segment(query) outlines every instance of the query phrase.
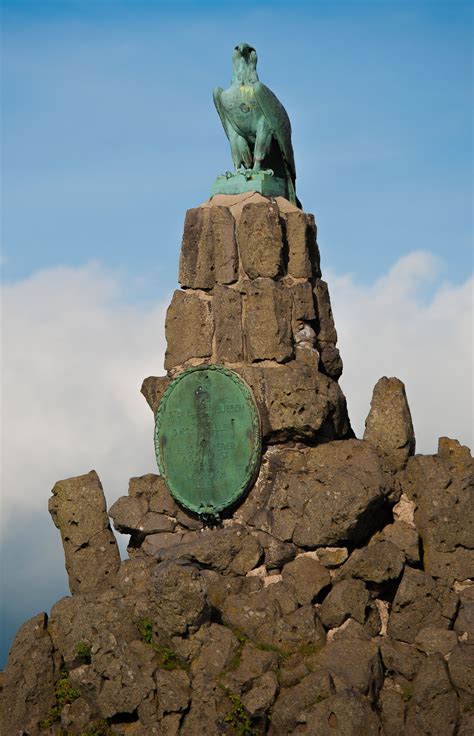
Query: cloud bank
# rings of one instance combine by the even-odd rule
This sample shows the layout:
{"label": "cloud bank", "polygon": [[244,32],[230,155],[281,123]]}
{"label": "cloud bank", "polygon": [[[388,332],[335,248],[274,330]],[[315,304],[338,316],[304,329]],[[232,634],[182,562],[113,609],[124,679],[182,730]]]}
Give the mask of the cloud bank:
{"label": "cloud bank", "polygon": [[[47,501],[56,480],[96,469],[102,480],[108,504],[127,492],[128,477],[157,471],[153,448],[153,418],[139,390],[143,377],[163,374],[165,310],[171,295],[166,293],[153,305],[125,303],[125,284],[95,263],[78,268],[53,268],[3,288],[2,390],[3,408],[2,439],[2,533],[4,544],[2,576],[6,645],[24,619],[42,610],[48,610],[54,600],[67,592],[58,532],[53,527],[47,511]],[[435,452],[438,436],[446,434],[472,446],[471,408],[472,390],[472,278],[457,286],[439,281],[439,265],[430,253],[416,251],[396,262],[388,273],[371,285],[360,285],[350,275],[324,274],[329,283],[345,368],[342,382],[356,434],[361,437],[374,383],[383,375],[395,375],[405,382],[415,427],[418,452]]]}
{"label": "cloud bank", "polygon": [[462,284],[454,285],[439,280],[442,263],[429,252],[415,251],[395,262],[388,273],[369,286],[358,284],[350,277],[327,274],[344,365],[344,371],[341,383],[348,399],[350,414],[356,434],[361,437],[374,383],[383,375],[399,377],[405,383],[417,440],[417,451],[426,454],[436,452],[438,437],[445,435],[456,439],[472,448],[473,438],[472,410],[473,378],[473,306],[474,280],[471,276]]}
{"label": "cloud bank", "polygon": [[39,509],[45,504],[52,486],[57,479],[87,472],[94,467],[102,478],[108,498],[114,498],[126,492],[128,476],[154,471],[152,415],[139,391],[142,379],[147,375],[163,373],[165,300],[152,306],[126,304],[123,297],[124,289],[117,276],[107,273],[95,263],[77,269],[61,267],[38,272],[26,280],[2,288],[4,318],[2,372],[4,421],[2,426],[4,457],[2,465],[4,496],[4,520],[13,511]]}
{"label": "cloud bank", "polygon": [[[76,269],[61,267],[42,271],[25,280],[3,288],[3,444],[2,481],[5,522],[13,511],[43,509],[55,480],[89,471],[93,466],[102,478],[109,502],[126,492],[128,476],[154,471],[152,415],[138,391],[144,376],[163,373],[164,319],[169,295],[153,305],[125,303],[123,282],[94,263]],[[356,434],[361,436],[374,384],[381,375],[395,375],[405,381],[417,436],[417,450],[433,453],[439,435],[448,434],[467,444],[472,443],[470,401],[472,397],[472,278],[458,286],[437,281],[440,265],[428,252],[416,251],[396,262],[388,273],[369,286],[357,284],[351,276],[327,273],[344,364],[343,384]]]}

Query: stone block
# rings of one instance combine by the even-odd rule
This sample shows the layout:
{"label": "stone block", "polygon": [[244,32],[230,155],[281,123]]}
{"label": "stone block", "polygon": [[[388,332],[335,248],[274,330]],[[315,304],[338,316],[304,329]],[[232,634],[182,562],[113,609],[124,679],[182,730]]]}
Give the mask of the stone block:
{"label": "stone block", "polygon": [[267,672],[258,679],[253,686],[242,698],[242,703],[246,710],[253,718],[263,716],[273,703],[279,688],[278,685],[278,680],[276,676],[273,672]]}
{"label": "stone block", "polygon": [[292,540],[297,544],[307,547],[316,547],[330,545],[339,546],[347,541],[358,544],[369,536],[377,527],[386,514],[382,472],[378,457],[369,445],[359,440],[348,440],[327,443],[313,448],[308,452],[305,463],[307,484],[312,477],[311,491],[304,508],[304,512],[297,520]]}
{"label": "stone block", "polygon": [[175,547],[164,549],[160,559],[175,561],[186,560],[196,562],[208,569],[212,569],[222,573],[244,575],[255,567],[262,556],[262,547],[256,538],[246,533],[240,525],[233,528],[209,529],[198,534],[196,538],[189,542],[183,542]]}
{"label": "stone block", "polygon": [[306,714],[311,707],[316,703],[327,700],[330,696],[333,688],[328,673],[322,669],[312,672],[292,686],[282,688],[272,711],[272,724],[275,736],[279,734],[292,734],[298,723],[308,722]]}
{"label": "stone block", "polygon": [[0,732],[6,736],[10,734],[40,734],[38,722],[44,718],[55,703],[54,684],[57,677],[57,659],[54,655],[54,648],[47,627],[47,617],[45,613],[41,613],[23,624],[17,633],[9,654],[7,665],[3,673],[0,691]]}
{"label": "stone block", "polygon": [[345,564],[339,569],[336,576],[338,580],[350,577],[363,580],[373,589],[377,589],[392,581],[396,580],[400,575],[403,569],[405,557],[402,551],[390,541],[383,540],[369,545],[361,549],[356,549]]}
{"label": "stone block", "polygon": [[458,440],[445,437],[440,437],[438,441],[438,451],[437,455],[447,468],[452,476],[460,480],[473,476],[474,470],[473,460],[469,447],[461,445]]}
{"label": "stone block", "polygon": [[272,570],[280,568],[295,557],[297,550],[296,546],[282,541],[263,531],[258,531],[253,533],[263,547],[265,556],[264,561],[267,570]]}
{"label": "stone block", "polygon": [[399,675],[406,680],[413,680],[420,668],[421,663],[424,658],[424,654],[411,644],[393,639],[386,636],[381,643],[380,651],[385,669],[389,675]]}
{"label": "stone block", "polygon": [[423,571],[406,567],[400,584],[393,602],[388,628],[388,634],[394,638],[410,643],[414,642],[419,631],[429,625],[435,626],[446,629],[451,628],[451,624],[456,612],[458,601],[457,596],[442,584]]}
{"label": "stone block", "polygon": [[306,364],[295,361],[285,365],[275,366],[242,366],[235,369],[252,388],[260,413],[264,438],[269,442],[299,439],[316,439],[329,440],[353,436],[347,412],[346,400],[338,384]]}
{"label": "stone block", "polygon": [[450,584],[455,580],[464,580],[472,577],[474,566],[474,516],[472,512],[473,484],[472,461],[462,466],[458,474],[455,466],[451,465],[444,456],[416,456],[409,459],[406,470],[404,490],[416,504],[415,521],[423,546],[423,563],[426,571]]}
{"label": "stone block", "polygon": [[120,565],[120,556],[115,538],[109,524],[103,490],[98,475],[94,470],[89,473],[57,482],[52,491],[53,495],[49,501],[49,511],[57,528],[61,533],[71,594],[96,590],[112,584],[112,580]]}
{"label": "stone block", "polygon": [[309,281],[307,282],[299,282],[294,284],[289,287],[293,302],[293,312],[292,314],[294,322],[299,320],[308,321],[314,320],[316,316],[312,286]]}
{"label": "stone block", "polygon": [[286,213],[286,237],[288,245],[288,274],[296,278],[311,278],[320,276],[320,259],[319,250],[316,241],[316,226],[313,215],[298,211]]}
{"label": "stone block", "polygon": [[383,486],[383,475],[378,458],[374,450],[364,442],[356,440],[346,440],[321,444],[315,447],[282,449],[278,447],[270,448],[263,458],[259,476],[255,485],[247,498],[234,514],[244,522],[285,542],[292,542],[302,547],[315,548],[346,543],[359,544],[375,530],[387,514]]}
{"label": "stone block", "polygon": [[332,569],[336,568],[343,564],[348,559],[348,551],[346,547],[322,547],[317,550],[317,556],[320,563],[325,567]]}
{"label": "stone block", "polygon": [[316,560],[306,555],[300,555],[294,560],[288,563],[283,567],[282,572],[283,580],[293,592],[300,605],[312,603],[321,590],[330,584],[330,576],[327,570]]}
{"label": "stone block", "polygon": [[403,732],[404,728],[406,704],[402,693],[387,681],[384,685],[379,695],[379,706],[380,718],[382,723],[384,736],[400,736]]}
{"label": "stone block", "polygon": [[238,291],[224,286],[215,286],[213,302],[215,325],[214,352],[216,363],[235,363],[243,360],[242,310],[242,296]]}
{"label": "stone block", "polygon": [[329,293],[328,286],[326,282],[318,278],[314,288],[314,292],[317,306],[318,320],[318,326],[316,332],[318,341],[332,343],[334,346],[337,342],[337,334],[334,321]]}
{"label": "stone block", "polygon": [[167,376],[161,377],[150,376],[143,381],[141,388],[141,392],[155,415],[159,405],[159,404],[164,393],[169,385],[170,380]]}
{"label": "stone block", "polygon": [[212,341],[214,328],[212,310],[211,299],[203,297],[202,293],[181,291],[177,290],[174,294],[166,315],[165,331],[167,343],[167,348],[165,356],[165,368],[168,370],[180,365],[193,358],[203,358],[210,357],[212,352]]}
{"label": "stone block", "polygon": [[394,472],[403,468],[409,456],[413,455],[415,451],[415,438],[411,416],[404,385],[399,379],[382,377],[374,388],[371,404],[371,408],[365,424],[364,440],[370,442],[377,450],[383,459],[387,469]]}
{"label": "stone block", "polygon": [[[305,713],[306,722],[312,726],[308,734],[324,734],[328,736],[331,733],[352,736],[380,736],[382,728],[378,715],[373,711],[367,698],[361,696],[351,690],[342,690],[322,701],[317,701]],[[291,733],[297,734],[297,730]]]}
{"label": "stone block", "polygon": [[215,283],[227,284],[236,281],[238,276],[238,259],[234,219],[229,209],[221,206],[215,206],[211,208],[200,207],[188,210],[186,215],[179,267],[179,282],[184,288],[205,289],[211,289]]}
{"label": "stone block", "polygon": [[439,734],[445,736],[451,736],[457,732],[459,708],[455,692],[452,687],[445,662],[440,654],[434,654],[427,657],[422,663],[419,671],[415,679],[411,698],[407,708],[404,733],[408,736],[416,736],[434,734]]}
{"label": "stone block", "polygon": [[474,690],[473,686],[474,678],[474,644],[470,641],[460,641],[452,650],[448,659],[449,674],[452,683],[458,695],[462,705],[463,710],[468,711],[474,710]]}
{"label": "stone block", "polygon": [[[285,367],[281,370],[277,369],[269,369],[265,371],[265,385],[270,427],[277,433],[285,432],[288,427],[292,428],[296,436],[318,436],[332,439],[350,434],[350,429],[344,397],[337,383],[301,364]],[[309,427],[313,430],[308,432]]]}
{"label": "stone block", "polygon": [[293,351],[293,345],[291,325],[291,316],[292,304],[291,295],[288,289],[280,283],[267,278],[244,284],[244,338],[246,349],[246,359],[250,362],[262,360],[272,360],[283,362],[291,358]]}
{"label": "stone block", "polygon": [[334,585],[332,589],[324,600],[321,607],[320,614],[321,621],[326,628],[333,628],[341,626],[347,619],[351,618],[357,620],[360,624],[364,624],[365,620],[366,609],[369,599],[369,595],[363,582],[359,580],[342,580]]}
{"label": "stone block", "polygon": [[148,499],[143,496],[125,496],[118,499],[113,505],[109,511],[109,515],[113,520],[115,529],[120,532],[126,534],[131,534],[138,532],[143,535],[148,535],[165,532],[169,532],[173,531],[176,525],[176,521],[165,514],[149,510]]}
{"label": "stone block", "polygon": [[464,637],[470,640],[474,640],[474,584],[471,583],[459,593],[460,602],[460,606],[454,626],[454,629],[460,638]]}
{"label": "stone block", "polygon": [[148,502],[150,511],[176,516],[178,512],[178,507],[168,490],[162,477],[156,474],[145,474],[147,475],[136,477],[132,477],[129,482],[128,493],[130,497],[145,497]]}
{"label": "stone block", "polygon": [[250,279],[261,277],[274,279],[282,272],[283,240],[278,207],[272,202],[246,204],[243,208],[238,227],[237,235],[240,258],[243,269]]}
{"label": "stone block", "polygon": [[337,690],[345,690],[350,687],[362,695],[366,695],[374,701],[383,683],[383,671],[378,648],[376,642],[359,639],[344,639],[342,640],[333,640],[317,653],[316,661],[319,666],[327,668],[330,672],[335,682]]}
{"label": "stone block", "polygon": [[381,534],[381,538],[388,540],[398,547],[404,554],[408,562],[414,565],[418,564],[420,560],[419,547],[419,538],[416,529],[405,521],[397,520],[394,523],[386,526]]}
{"label": "stone block", "polygon": [[210,621],[211,609],[207,595],[204,581],[196,568],[170,561],[157,565],[153,578],[153,584],[150,594],[151,601],[156,613],[155,624],[158,633],[162,632],[166,636],[184,636],[197,632],[200,627]]}
{"label": "stone block", "polygon": [[415,640],[415,644],[418,649],[429,655],[437,652],[441,654],[445,657],[454,649],[458,642],[458,638],[455,631],[444,629],[429,625],[418,632]]}
{"label": "stone block", "polygon": [[319,343],[320,357],[319,367],[327,375],[337,381],[343,372],[343,363],[338,348],[329,343]]}
{"label": "stone block", "polygon": [[199,656],[192,662],[192,670],[193,674],[201,671],[205,671],[212,676],[217,676],[230,666],[236,654],[239,650],[239,641],[231,630],[213,622],[209,627],[200,630],[196,637],[203,641]]}

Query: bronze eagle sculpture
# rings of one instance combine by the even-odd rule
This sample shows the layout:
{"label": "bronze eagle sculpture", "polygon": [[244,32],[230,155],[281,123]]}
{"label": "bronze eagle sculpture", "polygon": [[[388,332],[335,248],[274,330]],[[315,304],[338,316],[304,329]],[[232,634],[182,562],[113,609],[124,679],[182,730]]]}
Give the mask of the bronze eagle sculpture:
{"label": "bronze eagle sculpture", "polygon": [[275,176],[285,180],[288,199],[299,207],[300,203],[296,196],[295,184],[296,174],[293,149],[291,139],[291,124],[286,110],[272,91],[259,80],[256,69],[257,63],[256,49],[245,43],[235,46],[233,53],[233,73],[231,85],[228,89],[216,88],[213,93],[214,102],[230,144],[233,163],[236,171],[253,172],[268,170]]}

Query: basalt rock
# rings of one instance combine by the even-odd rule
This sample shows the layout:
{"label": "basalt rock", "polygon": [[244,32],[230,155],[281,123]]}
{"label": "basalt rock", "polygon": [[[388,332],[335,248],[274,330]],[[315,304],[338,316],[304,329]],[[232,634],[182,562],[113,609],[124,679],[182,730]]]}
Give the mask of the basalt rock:
{"label": "basalt rock", "polygon": [[210,289],[216,284],[230,284],[238,279],[238,264],[237,243],[235,233],[235,222],[230,210],[226,207],[215,206],[211,208],[204,208],[200,207],[188,210],[185,221],[179,268],[179,282],[183,288],[202,289]]}
{"label": "basalt rock", "polygon": [[38,722],[55,704],[54,685],[59,676],[60,659],[48,631],[46,614],[39,614],[23,624],[17,633],[10,653],[8,665],[2,683],[3,698],[0,693],[0,732],[6,734],[24,733],[39,734]]}
{"label": "basalt rock", "polygon": [[372,589],[379,590],[399,577],[403,569],[405,558],[403,554],[395,545],[388,541],[379,541],[364,548],[355,550],[347,562],[337,571],[336,579],[340,580],[351,577],[362,580]]}
{"label": "basalt rock", "polygon": [[398,471],[404,467],[409,457],[415,453],[415,436],[404,385],[399,379],[383,377],[379,380],[374,388],[370,411],[366,421],[364,439],[376,447],[387,468],[392,471]]}
{"label": "basalt rock", "polygon": [[381,467],[376,454],[368,444],[355,440],[332,442],[315,447],[304,447],[289,449],[276,449],[269,451],[264,460],[258,481],[248,498],[236,512],[236,517],[255,528],[267,532],[284,542],[292,542],[300,547],[313,548],[348,542],[358,543],[366,539],[384,520],[388,512],[385,500]]}
{"label": "basalt rock", "polygon": [[366,610],[369,600],[369,595],[367,589],[362,581],[349,579],[338,582],[333,586],[330,592],[323,601],[320,612],[321,621],[326,628],[331,629],[341,626],[347,619],[352,618],[362,624],[366,621]]}
{"label": "basalt rock", "polygon": [[323,589],[330,584],[330,576],[327,570],[315,559],[306,555],[301,555],[294,560],[286,564],[282,570],[282,578],[293,592],[299,604],[311,603]]}
{"label": "basalt rock", "polygon": [[401,582],[394,599],[388,630],[391,636],[405,642],[414,642],[419,631],[429,624],[438,626],[445,629],[450,628],[458,607],[458,598],[449,588],[423,571],[406,567]]}
{"label": "basalt rock", "polygon": [[474,496],[474,465],[468,448],[462,446],[456,441],[441,437],[437,456],[417,456],[409,460],[406,473],[407,478],[406,487],[408,495],[416,503],[415,520],[422,542],[424,567],[432,575],[443,580],[449,584],[456,580],[464,580],[472,577],[474,568],[474,516],[472,512]]}
{"label": "basalt rock", "polygon": [[165,331],[168,345],[165,357],[165,368],[170,369],[195,358],[210,358],[212,351],[212,339],[214,331],[214,323],[212,309],[212,297],[208,297],[205,292],[193,291],[176,291],[168,309],[165,326]]}
{"label": "basalt rock", "polygon": [[65,555],[70,589],[72,593],[94,590],[111,583],[112,579],[120,564],[120,556],[114,535],[111,531],[106,509],[104,493],[99,479],[94,470],[89,474],[61,481],[54,486],[49,504],[49,510],[55,524],[61,533]]}
{"label": "basalt rock", "polygon": [[322,282],[314,218],[300,211],[281,198],[270,200],[255,194],[237,197],[221,195],[188,212],[186,216],[180,263],[180,282],[184,289],[175,292],[166,317],[167,348],[165,362],[169,377],[149,377],[143,382],[142,390],[152,410],[156,412],[168,378],[190,366],[209,363],[228,365],[242,375],[254,392],[261,414],[265,439],[271,443],[302,438],[311,441],[339,439],[352,436],[345,398],[337,382],[342,372],[342,362],[336,346],[337,338],[327,284]]}
{"label": "basalt rock", "polygon": [[436,733],[450,735],[455,733],[459,718],[459,706],[457,698],[449,678],[446,662],[440,654],[432,654],[424,660],[414,681],[413,694],[408,705],[405,723],[405,733],[409,736],[416,736]]}
{"label": "basalt rock", "polygon": [[146,378],[141,389],[154,415],[171,379],[189,366],[219,362],[236,371],[253,391],[262,424],[263,448],[258,478],[242,501],[211,527],[176,503],[160,475],[149,473],[131,478],[127,493],[112,504],[109,513],[116,531],[130,536],[127,559],[121,562],[105,509],[103,489],[95,472],[56,483],[49,508],[61,533],[72,594],[54,604],[49,618],[41,613],[19,629],[1,683],[0,733],[45,736],[97,734],[147,736],[338,734],[353,736],[471,735],[474,617],[472,518],[472,462],[469,450],[453,440],[441,438],[436,456],[414,456],[414,435],[403,383],[383,377],[376,386],[363,440],[354,438],[338,379],[342,369],[328,287],[322,279],[314,218],[279,197],[275,201],[252,194],[218,197],[187,213],[180,264],[180,284],[167,314],[167,376]]}
{"label": "basalt rock", "polygon": [[278,206],[271,202],[250,203],[244,206],[239,223],[237,233],[239,253],[245,274],[252,280],[260,277],[273,279],[280,275],[282,270],[283,238]]}

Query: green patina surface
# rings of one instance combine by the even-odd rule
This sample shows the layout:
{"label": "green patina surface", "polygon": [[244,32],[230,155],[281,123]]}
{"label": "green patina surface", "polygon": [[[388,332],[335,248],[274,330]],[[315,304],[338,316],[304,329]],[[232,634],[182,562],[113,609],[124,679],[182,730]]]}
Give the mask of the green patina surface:
{"label": "green patina surface", "polygon": [[[291,124],[286,110],[273,92],[259,80],[257,72],[257,51],[247,43],[241,43],[234,48],[232,56],[233,72],[231,84],[226,90],[218,86],[213,92],[213,99],[223,127],[230,144],[232,158],[236,174],[235,181],[225,182],[227,176],[219,177],[214,184],[212,194],[222,193],[235,194],[250,191],[257,191],[268,196],[284,196],[301,208],[295,189],[296,171],[291,136]],[[265,191],[261,190],[262,182],[257,175],[266,171],[274,174],[274,181],[270,182],[271,177],[263,178],[263,186],[267,188],[281,187],[284,191]]]}
{"label": "green patina surface", "polygon": [[221,366],[213,365],[188,369],[172,381],[162,399],[156,415],[155,436],[155,449],[160,472],[173,497],[186,508],[204,518],[215,519],[222,511],[235,503],[245,492],[255,477],[259,467],[261,451],[261,436],[259,415],[251,390],[236,373]]}
{"label": "green patina surface", "polygon": [[260,171],[258,172],[239,172],[233,173],[229,172],[225,175],[221,175],[217,177],[212,187],[211,196],[218,194],[227,194],[234,195],[249,192],[258,192],[264,196],[271,197],[281,196],[287,198],[288,196],[288,191],[285,179],[277,177],[266,171]]}

